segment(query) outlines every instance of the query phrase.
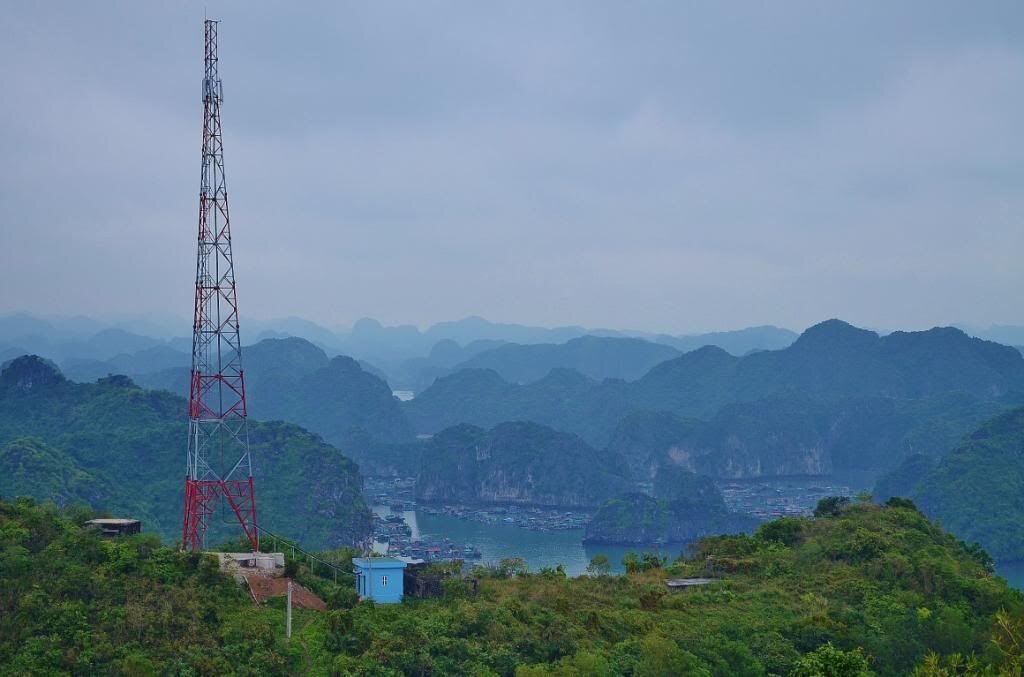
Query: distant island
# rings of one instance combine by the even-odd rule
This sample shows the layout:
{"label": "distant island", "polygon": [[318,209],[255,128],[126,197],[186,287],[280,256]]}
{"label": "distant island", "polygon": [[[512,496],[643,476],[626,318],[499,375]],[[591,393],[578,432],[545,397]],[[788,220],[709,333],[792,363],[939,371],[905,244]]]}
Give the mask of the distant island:
{"label": "distant island", "polygon": [[603,505],[586,527],[584,543],[644,546],[689,544],[703,537],[718,534],[749,533],[759,524],[759,520],[745,515],[729,512],[721,494],[710,478],[699,476],[675,466],[668,465],[660,469],[654,483],[653,496],[635,492],[615,497]]}

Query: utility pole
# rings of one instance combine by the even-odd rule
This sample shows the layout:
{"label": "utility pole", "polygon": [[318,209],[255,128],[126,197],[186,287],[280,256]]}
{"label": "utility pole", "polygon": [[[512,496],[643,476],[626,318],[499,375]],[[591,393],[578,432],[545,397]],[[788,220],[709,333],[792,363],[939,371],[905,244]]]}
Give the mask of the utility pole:
{"label": "utility pole", "polygon": [[259,550],[256,504],[247,426],[247,414],[229,214],[224,168],[221,109],[223,90],[218,71],[218,21],[205,20],[205,72],[202,84],[204,112],[201,183],[199,206],[192,359],[189,405],[189,430],[184,493],[183,548],[197,551],[205,547],[205,536],[218,501],[223,498],[237,519],[254,552]]}
{"label": "utility pole", "polygon": [[289,579],[287,585],[286,623],[286,638],[290,640],[292,633],[292,598],[293,584],[291,579]]}

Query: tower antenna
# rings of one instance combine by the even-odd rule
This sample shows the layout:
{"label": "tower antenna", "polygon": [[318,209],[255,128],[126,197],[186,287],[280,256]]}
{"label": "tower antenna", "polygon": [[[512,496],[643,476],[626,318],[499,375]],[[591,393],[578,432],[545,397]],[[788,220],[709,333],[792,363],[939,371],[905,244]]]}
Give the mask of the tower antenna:
{"label": "tower antenna", "polygon": [[247,426],[247,415],[229,213],[224,170],[222,128],[220,110],[223,99],[222,84],[218,74],[218,21],[205,19],[205,72],[202,88],[204,112],[201,183],[199,200],[198,239],[187,455],[184,495],[183,548],[197,550],[204,548],[206,532],[219,499],[225,500],[239,522],[254,551],[259,547],[256,504]]}

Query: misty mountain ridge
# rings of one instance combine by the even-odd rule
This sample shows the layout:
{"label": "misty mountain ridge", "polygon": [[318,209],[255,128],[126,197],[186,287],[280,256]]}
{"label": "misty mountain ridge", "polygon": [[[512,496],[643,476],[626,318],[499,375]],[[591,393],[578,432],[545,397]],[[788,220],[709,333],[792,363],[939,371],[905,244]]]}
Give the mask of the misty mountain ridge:
{"label": "misty mountain ridge", "polygon": [[[346,356],[329,357],[322,349],[301,338],[265,339],[243,349],[248,410],[250,417],[263,420],[282,420],[295,423],[321,435],[330,443],[344,448],[352,438],[360,438],[364,432],[377,441],[400,442],[412,440],[413,434],[387,383],[361,366],[356,360]],[[187,398],[190,367],[183,366],[154,373],[133,376],[143,387],[166,390]]]}
{"label": "misty mountain ridge", "polygon": [[[640,338],[684,350],[708,343],[718,344],[736,354],[788,345],[796,336],[792,331],[771,327],[759,327],[701,335],[679,336],[627,330],[591,329],[575,326],[550,328],[493,322],[474,316],[462,320],[439,322],[423,330],[411,325],[386,326],[367,317],[346,329],[331,329],[303,318],[293,317],[271,320],[243,319],[243,336],[252,344],[266,338],[300,337],[314,343],[330,354],[344,354],[374,363],[390,371],[409,359],[432,357],[432,350],[440,342],[452,342],[464,347],[477,342],[491,342],[490,348],[502,343],[562,343],[585,335]],[[115,321],[82,317],[66,318],[41,318],[23,313],[0,315],[0,350],[17,347],[61,362],[65,359],[101,360],[159,345],[189,353],[191,342],[189,320],[155,316],[128,316]],[[96,334],[113,329],[113,334],[97,338]],[[443,359],[432,364],[452,366]]]}
{"label": "misty mountain ridge", "polygon": [[[345,328],[330,328],[304,318],[292,316],[267,320],[248,318],[243,319],[243,334],[251,344],[266,338],[300,337],[318,345],[330,354],[342,352],[359,359],[372,359],[371,353],[381,361],[400,361],[414,357],[427,357],[438,342],[451,340],[463,347],[475,341],[528,344],[550,343],[557,344],[584,336],[638,338],[674,347],[681,352],[688,352],[706,345],[715,345],[738,357],[755,350],[775,350],[786,347],[797,338],[797,333],[770,325],[754,326],[736,330],[678,335],[630,329],[585,328],[581,326],[545,327],[493,322],[477,316],[438,322],[423,330],[413,325],[385,325],[371,318],[364,318]],[[136,341],[163,344],[188,352],[191,341],[189,318],[161,314],[127,314],[116,316],[57,316],[39,317],[21,311],[0,316],[0,349],[18,343],[26,350],[37,348],[39,343],[49,345],[55,352],[46,356],[59,361],[64,357],[106,359],[93,354],[82,354],[89,348],[63,344],[86,341],[104,330],[114,329],[121,335],[132,335]],[[971,336],[1009,345],[1024,345],[1024,326],[1006,325],[977,326],[953,324]],[[106,347],[111,356],[127,349]]]}
{"label": "misty mountain ridge", "polygon": [[[402,459],[415,434],[430,434],[466,423],[488,430],[509,421],[528,421],[580,436],[590,447],[620,452],[633,474],[642,481],[667,461],[706,475],[737,478],[794,474],[821,474],[847,468],[885,472],[910,453],[942,454],[969,428],[1011,406],[1024,380],[1024,358],[1014,349],[973,338],[954,328],[880,335],[831,319],[808,329],[786,348],[738,357],[712,345],[681,354],[672,347],[633,338],[585,336],[559,344],[511,344],[485,339],[463,346],[448,338],[435,343],[430,355],[441,375],[412,401],[400,404],[392,395],[392,388],[373,366],[326,350],[300,338],[266,339],[243,349],[251,416],[260,420],[280,419],[299,424],[364,461],[389,444],[388,459]],[[123,367],[140,385],[188,395],[188,361],[182,354],[180,365],[148,373],[132,373],[131,367],[146,361],[140,356],[117,356],[107,367]],[[173,351],[164,346],[143,350],[159,359],[175,359]],[[97,375],[103,365],[81,364]]]}
{"label": "misty mountain ridge", "polygon": [[738,357],[709,346],[660,363],[636,381],[590,379],[578,373],[555,369],[540,381],[524,384],[507,383],[495,370],[465,369],[443,378],[403,407],[417,433],[431,433],[464,422],[487,428],[508,420],[529,420],[579,435],[594,447],[613,447],[638,476],[652,475],[659,465],[669,461],[703,474],[735,478],[803,474],[827,474],[839,469],[884,472],[915,451],[940,456],[962,435],[982,421],[1022,401],[1024,387],[1024,358],[1014,349],[973,338],[954,328],[938,328],[922,332],[898,332],[884,336],[832,319],[807,330],[791,347]]}

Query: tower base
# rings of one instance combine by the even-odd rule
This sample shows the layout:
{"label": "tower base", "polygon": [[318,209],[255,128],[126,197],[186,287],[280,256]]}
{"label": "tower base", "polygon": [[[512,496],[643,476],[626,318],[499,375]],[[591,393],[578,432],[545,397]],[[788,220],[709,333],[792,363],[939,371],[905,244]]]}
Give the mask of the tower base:
{"label": "tower base", "polygon": [[213,515],[218,498],[222,496],[230,506],[252,546],[254,552],[259,551],[259,537],[257,525],[257,515],[253,481],[251,477],[243,480],[203,480],[185,479],[185,495],[182,548],[200,552],[204,546],[204,537]]}

